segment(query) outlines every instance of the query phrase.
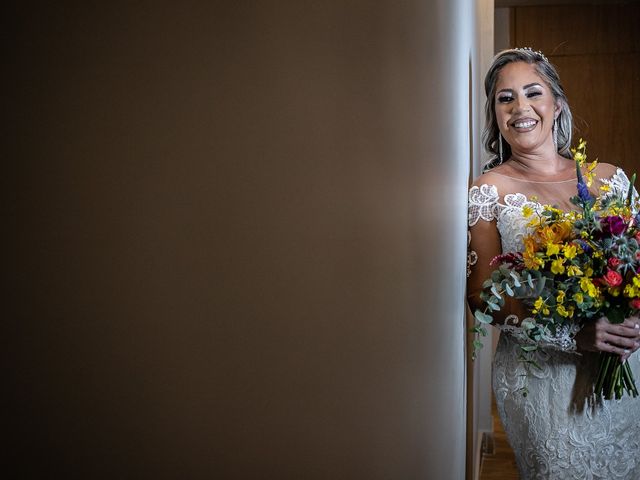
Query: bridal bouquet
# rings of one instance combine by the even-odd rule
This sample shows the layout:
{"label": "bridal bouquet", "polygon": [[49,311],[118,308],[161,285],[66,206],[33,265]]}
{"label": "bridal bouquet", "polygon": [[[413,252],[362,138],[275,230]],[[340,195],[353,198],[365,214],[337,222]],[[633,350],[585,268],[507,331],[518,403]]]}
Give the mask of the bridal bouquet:
{"label": "bridal bouquet", "polygon": [[[627,196],[611,191],[609,185],[602,185],[599,198],[593,198],[587,189],[593,179],[594,161],[583,176],[580,168],[586,161],[586,143],[581,140],[578,147],[573,150],[578,176],[577,195],[570,199],[577,208],[574,212],[564,212],[546,204],[537,210],[527,206],[523,206],[523,215],[529,219],[530,234],[524,237],[524,252],[509,252],[494,258],[492,262],[497,268],[485,282],[481,297],[486,306],[474,313],[476,324],[472,331],[486,336],[485,324],[493,322],[492,312],[499,311],[504,305],[506,296],[521,299],[531,312],[531,318],[523,321],[521,325],[528,339],[522,346],[521,360],[529,366],[538,367],[532,356],[542,338],[554,337],[561,330],[606,316],[611,323],[621,323],[626,318],[640,311],[640,216],[637,203],[633,197],[634,174]],[[618,355],[611,353],[601,353],[600,367],[596,377],[594,392],[606,399],[621,398],[624,392],[635,397],[639,394],[628,362],[621,363]],[[477,339],[473,344],[477,348],[482,345]]]}

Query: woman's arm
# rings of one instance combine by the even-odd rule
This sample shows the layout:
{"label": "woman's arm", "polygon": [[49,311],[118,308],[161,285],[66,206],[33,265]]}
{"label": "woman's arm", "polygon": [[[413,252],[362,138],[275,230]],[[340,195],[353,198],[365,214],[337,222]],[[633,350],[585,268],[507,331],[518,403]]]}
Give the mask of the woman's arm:
{"label": "woman's arm", "polygon": [[[478,309],[484,310],[486,306],[480,297],[483,282],[488,279],[496,268],[490,264],[493,258],[502,253],[501,241],[494,212],[498,199],[497,188],[492,194],[481,194],[476,190],[470,201],[469,229],[470,239],[469,248],[471,257],[474,261],[469,267],[469,275],[467,281],[467,299],[472,312]],[[505,297],[505,304],[500,311],[492,312],[495,326],[504,324],[507,316],[516,315],[521,320],[528,316],[529,312],[522,302],[510,297]],[[478,204],[484,206],[484,212],[480,215]],[[513,322],[509,321],[511,325],[518,325],[519,321]]]}
{"label": "woman's arm", "polygon": [[[484,311],[486,305],[479,296],[483,289],[482,284],[489,278],[497,266],[491,264],[491,260],[502,253],[500,238],[495,220],[489,222],[481,220],[475,225],[470,228],[470,251],[475,253],[476,263],[470,266],[469,275],[467,282],[467,299],[472,312],[478,309]],[[531,314],[521,301],[505,295],[505,304],[499,311],[491,312],[494,319],[493,325],[500,325],[505,323],[507,316],[515,315],[519,320],[508,322],[512,325],[518,325],[522,319]]]}

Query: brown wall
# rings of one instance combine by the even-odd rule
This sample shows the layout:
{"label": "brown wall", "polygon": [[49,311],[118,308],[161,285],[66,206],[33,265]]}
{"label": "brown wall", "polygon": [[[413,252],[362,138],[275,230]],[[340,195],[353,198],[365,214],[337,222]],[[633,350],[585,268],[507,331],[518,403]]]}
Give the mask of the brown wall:
{"label": "brown wall", "polygon": [[637,153],[637,135],[635,124],[640,111],[640,2],[627,2],[618,4],[517,7],[513,9],[513,46],[532,46],[543,51],[558,68],[574,114],[576,130],[576,143],[580,136],[588,141],[588,158],[623,166],[628,173],[640,172],[640,158]]}
{"label": "brown wall", "polygon": [[22,478],[182,478],[365,479],[461,478],[464,467],[464,339],[463,304],[466,187],[468,172],[468,61],[453,37],[468,27],[458,25],[460,2],[336,2],[259,2],[53,2],[46,8],[22,2],[6,10],[3,31],[10,40],[8,97],[3,108],[8,123],[4,176],[10,197],[7,230],[11,243],[4,272],[10,283],[2,331],[3,395],[10,401],[6,456]]}

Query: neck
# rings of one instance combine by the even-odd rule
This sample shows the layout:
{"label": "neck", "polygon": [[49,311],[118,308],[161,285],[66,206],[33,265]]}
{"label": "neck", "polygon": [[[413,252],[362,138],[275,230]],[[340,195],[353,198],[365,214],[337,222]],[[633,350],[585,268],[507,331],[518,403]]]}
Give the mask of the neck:
{"label": "neck", "polygon": [[537,152],[525,152],[513,151],[510,159],[521,169],[531,173],[543,175],[554,175],[566,169],[568,159],[558,154],[553,144],[550,148],[545,148]]}

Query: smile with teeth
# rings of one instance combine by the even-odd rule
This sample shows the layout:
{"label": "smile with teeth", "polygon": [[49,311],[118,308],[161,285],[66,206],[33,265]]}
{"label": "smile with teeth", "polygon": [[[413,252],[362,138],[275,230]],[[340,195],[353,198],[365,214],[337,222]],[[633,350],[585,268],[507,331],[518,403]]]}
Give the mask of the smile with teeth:
{"label": "smile with teeth", "polygon": [[538,121],[532,120],[524,120],[520,121],[517,121],[513,124],[515,128],[530,128],[536,125]]}

